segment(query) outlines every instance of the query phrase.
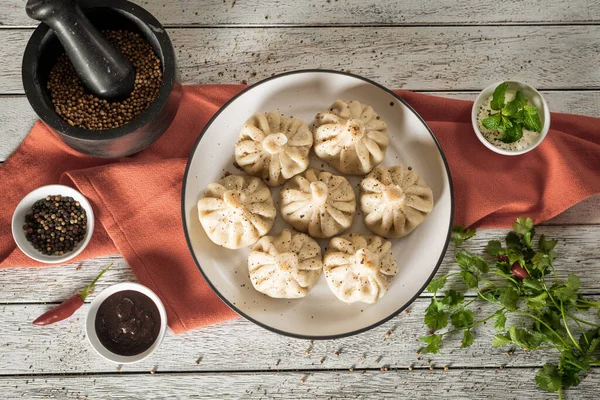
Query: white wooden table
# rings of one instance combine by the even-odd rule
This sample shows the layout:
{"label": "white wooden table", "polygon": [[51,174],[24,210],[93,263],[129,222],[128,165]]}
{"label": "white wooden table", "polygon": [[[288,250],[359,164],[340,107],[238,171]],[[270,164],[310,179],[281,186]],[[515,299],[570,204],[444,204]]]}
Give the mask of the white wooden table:
{"label": "white wooden table", "polygon": [[[425,294],[404,313],[374,330],[350,338],[312,343],[275,335],[241,319],[176,336],[169,333],[158,353],[145,362],[118,369],[95,354],[82,334],[86,305],[68,321],[41,329],[30,325],[33,318],[87,284],[101,267],[113,261],[117,264],[99,283],[97,292],[111,284],[135,279],[122,257],[116,256],[58,267],[0,270],[0,398],[156,398],[171,397],[218,398],[405,398],[410,399],[471,398],[555,398],[536,389],[534,373],[546,360],[557,360],[554,353],[516,351],[508,358],[503,348],[493,350],[488,326],[477,329],[478,341],[466,351],[447,345],[442,355],[419,358],[417,338],[426,333],[421,319],[428,300]],[[372,0],[248,1],[151,0],[139,2],[167,26],[177,52],[183,83],[252,83],[273,74],[300,68],[325,68],[349,70],[387,86],[428,92],[454,98],[473,99],[478,91],[491,82],[509,78],[523,80],[542,90],[552,111],[577,113],[600,117],[600,3],[596,0],[536,0],[532,1],[458,0],[383,1]],[[27,133],[36,117],[23,95],[20,72],[22,54],[34,26],[24,13],[24,0],[0,1],[0,161],[5,160]],[[560,238],[558,268],[564,277],[568,270],[581,275],[586,294],[600,295],[600,195],[579,204],[537,230],[551,237]],[[569,398],[598,399],[599,371],[595,370],[575,389],[568,392]],[[469,247],[480,251],[488,239],[505,234],[504,230],[485,230]],[[448,256],[440,272],[454,268]],[[387,339],[385,335],[391,329],[395,332]]]}

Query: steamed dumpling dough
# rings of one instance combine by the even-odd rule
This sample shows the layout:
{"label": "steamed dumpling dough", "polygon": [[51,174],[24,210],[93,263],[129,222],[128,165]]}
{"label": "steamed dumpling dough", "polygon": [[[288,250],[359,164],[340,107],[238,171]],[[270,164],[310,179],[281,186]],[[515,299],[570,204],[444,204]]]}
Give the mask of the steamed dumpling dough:
{"label": "steamed dumpling dough", "polygon": [[328,111],[317,115],[314,133],[315,143],[315,152],[318,157],[327,162],[342,173],[353,175],[365,175],[383,161],[389,141],[386,124],[372,108],[357,101],[346,101],[336,100]]}
{"label": "steamed dumpling dough", "polygon": [[316,238],[326,238],[334,236],[349,228],[353,221],[356,210],[356,197],[353,189],[346,178],[311,168],[304,173],[296,176],[285,183],[280,195],[281,212],[284,220],[298,230]]}
{"label": "steamed dumpling dough", "polygon": [[321,249],[317,242],[306,234],[293,232],[285,228],[279,236],[266,236],[260,239],[254,246],[248,258],[249,275],[255,290],[274,298],[284,298],[291,299],[305,297],[319,279],[322,268]]}
{"label": "steamed dumpling dough", "polygon": [[231,249],[236,249],[252,245],[262,236],[266,235],[273,226],[276,215],[276,210],[269,189],[259,178],[241,175],[230,175],[217,182],[209,183],[204,195],[198,202],[198,209],[199,219],[204,229],[211,240],[218,245]]}
{"label": "steamed dumpling dough", "polygon": [[235,159],[238,165],[251,175],[261,177],[268,186],[278,186],[293,176],[306,170],[309,164],[309,153],[313,143],[313,136],[305,123],[298,119],[284,117],[278,110],[267,113],[256,113],[246,121],[241,131],[239,140],[235,146]]}
{"label": "steamed dumpling dough", "polygon": [[392,254],[390,242],[378,236],[364,236],[354,233],[331,239],[324,257],[324,272],[329,287],[338,299],[347,303],[363,302],[371,304],[376,302],[384,296],[390,284],[398,269],[396,262]]}
{"label": "steamed dumpling dough", "polygon": [[399,238],[408,234],[424,221],[433,208],[433,194],[431,188],[412,170],[399,165],[391,168],[377,167],[360,182],[360,201],[361,209],[364,214],[365,223],[372,232],[385,237]]}

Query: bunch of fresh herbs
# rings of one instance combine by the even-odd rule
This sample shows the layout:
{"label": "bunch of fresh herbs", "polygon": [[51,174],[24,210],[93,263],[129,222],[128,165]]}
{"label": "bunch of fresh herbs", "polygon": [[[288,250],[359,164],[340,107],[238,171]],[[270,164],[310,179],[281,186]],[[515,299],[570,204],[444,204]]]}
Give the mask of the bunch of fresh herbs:
{"label": "bunch of fresh herbs", "polygon": [[505,103],[505,97],[508,84],[505,82],[496,87],[492,97],[490,107],[498,112],[489,116],[482,121],[483,126],[493,131],[497,130],[503,132],[499,139],[503,142],[508,143],[512,143],[517,141],[523,137],[523,128],[540,133],[542,129],[542,126],[538,112],[537,107],[528,105],[528,100],[521,91],[517,91],[515,97],[512,101]]}
{"label": "bunch of fresh herbs", "polygon": [[[475,339],[475,327],[492,320],[497,333],[492,342],[493,347],[512,345],[528,350],[556,349],[560,354],[560,360],[557,365],[548,363],[536,374],[536,381],[539,387],[551,392],[558,392],[561,399],[563,389],[579,385],[581,374],[587,372],[591,366],[600,366],[600,324],[587,321],[585,314],[590,315],[592,310],[600,316],[600,303],[586,299],[580,292],[580,279],[571,273],[565,281],[559,281],[553,262],[556,257],[555,247],[558,240],[549,240],[542,234],[534,244],[535,229],[531,218],[520,218],[513,224],[513,231],[508,233],[503,243],[498,240],[490,240],[485,249],[486,258],[474,255],[459,246],[474,235],[476,230],[455,226],[452,233],[455,259],[461,271],[432,279],[426,290],[434,294],[424,316],[425,323],[430,330],[430,334],[419,339],[426,344],[421,353],[439,353],[441,344],[446,336],[452,333],[462,332],[461,348],[471,347]],[[477,318],[472,304],[477,301],[484,301],[493,305],[496,310],[493,314]],[[463,290],[449,289],[440,296],[448,277],[459,275],[464,285]],[[530,323],[525,326],[507,325],[507,315],[525,316]],[[473,299],[465,300],[465,292],[472,290],[477,294]],[[494,276],[498,278],[492,282],[488,279]],[[445,332],[437,332],[445,328]]]}

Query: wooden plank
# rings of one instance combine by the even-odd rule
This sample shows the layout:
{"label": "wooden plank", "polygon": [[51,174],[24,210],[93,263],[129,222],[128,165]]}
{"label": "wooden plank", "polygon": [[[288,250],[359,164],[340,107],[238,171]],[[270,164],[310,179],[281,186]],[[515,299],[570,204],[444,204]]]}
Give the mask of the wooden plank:
{"label": "wooden plank", "polygon": [[[147,1],[135,1],[154,15],[165,25],[171,26],[176,25],[210,26],[223,25],[265,26],[298,25],[366,25],[460,24],[551,23],[588,23],[600,21],[600,5],[592,0],[575,0],[568,2],[531,2],[509,1],[502,3],[502,7],[498,7],[498,3],[492,0],[424,0],[417,2],[410,1],[342,0],[313,1],[307,0],[277,2],[275,7],[272,1],[266,0],[249,1],[243,0],[234,1],[212,0],[208,1],[186,0],[173,1],[165,0],[151,0]],[[9,26],[31,26],[35,23],[25,15],[23,0],[5,0],[0,3],[0,25]]]}
{"label": "wooden plank", "polygon": [[[476,341],[469,349],[460,349],[461,334],[452,336],[442,346],[443,354],[431,355],[416,355],[422,344],[417,338],[427,334],[427,329],[423,323],[423,316],[429,300],[420,298],[410,308],[408,314],[403,313],[383,325],[363,334],[343,339],[310,342],[282,336],[268,331],[243,319],[234,320],[177,335],[169,331],[157,353],[147,360],[131,365],[122,366],[122,372],[148,372],[155,367],[162,371],[245,371],[310,369],[325,370],[357,368],[378,369],[385,366],[391,368],[428,368],[428,361],[438,368],[448,365],[458,368],[473,367],[538,367],[549,361],[557,361],[558,353],[553,350],[528,352],[509,346],[494,349],[491,344],[495,331],[491,324],[475,328]],[[115,372],[116,365],[98,356],[88,343],[83,330],[88,305],[86,304],[71,319],[44,327],[32,326],[31,322],[48,308],[42,305],[4,305],[0,307],[0,375],[23,374],[104,373]],[[476,312],[476,321],[493,313],[497,309],[482,303]],[[509,320],[518,326],[529,326],[529,321],[519,318]]]}
{"label": "wooden plank", "polygon": [[[111,262],[116,263],[97,284],[96,293],[110,285],[124,281],[131,281],[135,278],[125,261],[118,255],[106,258],[99,258],[66,265],[45,267],[0,269],[0,304],[58,302],[70,296],[75,291],[86,286],[100,270]],[[562,280],[570,273],[578,274],[581,279],[584,293],[600,295],[600,252],[598,252],[598,243],[600,236],[600,225],[588,226],[543,226],[536,231],[538,235],[544,234],[549,238],[561,239],[557,247],[558,257],[554,263]],[[466,248],[479,255],[489,240],[503,238],[508,230],[487,229],[479,231],[477,237],[464,244]],[[442,274],[458,270],[453,259],[451,248],[447,253],[439,271]],[[424,296],[430,295],[424,292]]]}
{"label": "wooden plank", "polygon": [[[0,389],[7,398],[55,398],[66,399],[111,398],[144,399],[155,398],[234,399],[361,399],[411,399],[437,400],[442,397],[449,399],[481,399],[508,398],[521,400],[538,399],[557,399],[556,395],[538,389],[535,382],[536,369],[475,370],[450,370],[446,373],[441,370],[393,370],[385,372],[374,371],[294,372],[241,373],[227,374],[212,373],[206,374],[161,374],[159,369],[156,374],[132,375],[72,376],[56,377],[10,377],[0,378]],[[596,399],[600,376],[595,369],[582,382],[579,386],[566,391],[568,399]]]}
{"label": "wooden plank", "polygon": [[[600,64],[600,26],[527,26],[453,27],[417,27],[291,28],[250,29],[244,28],[210,29],[171,29],[170,34],[176,49],[181,77],[184,83],[238,83],[250,78],[261,79],[276,73],[306,68],[325,68],[351,71],[373,79],[389,87],[417,90],[473,90],[482,88],[491,82],[509,78],[525,81],[540,89],[600,89],[600,69],[594,67]],[[31,31],[27,29],[0,30],[0,41],[4,46],[4,64],[0,74],[0,94],[23,94],[21,80],[21,61],[23,52]]]}

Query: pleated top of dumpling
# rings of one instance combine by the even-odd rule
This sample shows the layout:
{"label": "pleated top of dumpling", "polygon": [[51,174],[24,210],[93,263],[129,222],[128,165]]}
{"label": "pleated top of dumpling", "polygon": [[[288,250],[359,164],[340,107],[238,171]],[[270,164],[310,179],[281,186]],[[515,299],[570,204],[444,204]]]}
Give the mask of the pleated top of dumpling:
{"label": "pleated top of dumpling", "polygon": [[424,182],[420,176],[411,169],[400,165],[390,168],[377,167],[366,177],[360,183],[360,204],[367,227],[375,234],[386,237],[399,238],[408,234],[424,221],[433,208],[433,194],[431,188]]}
{"label": "pleated top of dumpling", "polygon": [[253,244],[269,232],[273,225],[276,215],[276,211],[269,188],[258,178],[244,175],[230,175],[217,182],[210,183],[203,196],[198,202],[198,213],[200,221],[209,238],[218,245],[231,249],[236,249],[249,246]]}
{"label": "pleated top of dumpling", "polygon": [[284,229],[278,236],[265,236],[258,241],[253,248],[248,258],[249,275],[254,288],[260,292],[274,298],[284,298],[291,299],[305,297],[316,283],[320,276],[322,268],[321,250],[319,244],[308,235]]}
{"label": "pleated top of dumpling", "polygon": [[371,106],[363,104],[355,100],[347,102],[340,100],[336,100],[328,111],[318,114],[316,118],[314,133],[316,155],[344,174],[357,175],[363,175],[367,174],[383,161],[389,141],[386,123],[378,115]]}
{"label": "pleated top of dumpling", "polygon": [[354,233],[333,238],[328,245],[323,261],[325,276],[329,287],[338,299],[347,303],[363,302],[370,304],[375,303],[385,295],[398,269],[394,256],[392,255],[390,242],[378,236],[362,235]]}
{"label": "pleated top of dumpling", "polygon": [[306,170],[309,164],[309,153],[313,143],[313,137],[306,124],[296,118],[290,118],[283,116],[278,110],[267,113],[257,113],[248,119],[241,130],[239,140],[235,146],[235,159],[238,165],[250,174],[262,178],[268,186],[278,186],[293,176]]}
{"label": "pleated top of dumpling", "polygon": [[351,226],[356,212],[356,197],[353,189],[345,177],[311,168],[304,173],[296,176],[285,183],[280,194],[280,205],[283,219],[297,230],[307,233],[316,238],[329,238],[342,232]]}

